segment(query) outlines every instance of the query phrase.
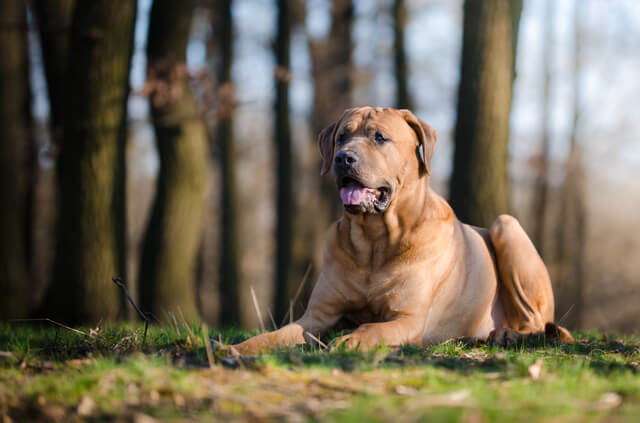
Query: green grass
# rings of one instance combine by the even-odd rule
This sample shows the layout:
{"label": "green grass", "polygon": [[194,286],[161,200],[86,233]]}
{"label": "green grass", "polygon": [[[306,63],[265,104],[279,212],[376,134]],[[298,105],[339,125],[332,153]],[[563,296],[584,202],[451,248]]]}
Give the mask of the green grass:
{"label": "green grass", "polygon": [[[257,357],[234,359],[214,350],[213,366],[208,361],[200,325],[183,324],[170,327],[151,327],[144,345],[142,326],[119,324],[93,330],[81,327],[82,334],[43,322],[39,325],[0,324],[0,416],[15,421],[140,421],[143,414],[164,421],[223,421],[270,420],[355,422],[364,421],[639,421],[640,415],[640,337],[606,336],[595,332],[578,334],[576,345],[548,344],[541,338],[530,338],[516,348],[506,349],[454,341],[428,347],[380,348],[376,351],[363,353],[339,349],[329,352],[307,346],[281,350]],[[228,343],[244,339],[252,334],[235,330],[209,331],[210,338]],[[534,369],[541,364],[541,374],[535,378]]]}

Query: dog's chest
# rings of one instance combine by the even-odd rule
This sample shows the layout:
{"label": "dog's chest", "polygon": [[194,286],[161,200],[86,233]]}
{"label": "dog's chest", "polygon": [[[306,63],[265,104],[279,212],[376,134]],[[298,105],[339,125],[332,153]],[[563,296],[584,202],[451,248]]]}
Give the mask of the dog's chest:
{"label": "dog's chest", "polygon": [[358,293],[352,299],[349,309],[345,315],[349,320],[359,324],[387,321],[396,317],[398,313],[404,309],[408,300],[407,296],[408,292],[402,288],[401,281],[382,274],[375,275],[363,275],[359,280],[353,281],[354,285],[350,290],[353,293]]}

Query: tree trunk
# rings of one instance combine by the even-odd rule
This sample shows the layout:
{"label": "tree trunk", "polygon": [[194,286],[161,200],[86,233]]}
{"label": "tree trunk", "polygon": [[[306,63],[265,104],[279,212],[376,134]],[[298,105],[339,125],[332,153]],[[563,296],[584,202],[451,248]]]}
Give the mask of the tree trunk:
{"label": "tree trunk", "polygon": [[[44,73],[47,84],[47,90],[49,106],[49,128],[51,139],[48,148],[50,153],[54,156],[63,137],[64,113],[66,109],[65,98],[65,83],[70,43],[71,22],[75,3],[75,0],[31,0],[30,5],[36,19],[43,62]],[[27,208],[26,217],[30,220],[32,227],[30,234],[34,238],[33,228],[46,228],[46,242],[36,242],[32,248],[27,248],[32,257],[33,262],[31,266],[32,281],[34,285],[33,299],[37,301],[41,299],[43,291],[50,281],[50,251],[55,249],[55,229],[56,199],[53,195],[53,202],[45,209],[46,203],[38,204],[38,192],[40,184],[49,182],[42,179],[39,170],[38,155],[40,146],[34,140],[30,154],[33,168],[31,186],[35,193],[30,195],[32,212]]]}
{"label": "tree trunk", "polygon": [[274,289],[274,314],[277,321],[283,318],[289,307],[289,302],[293,294],[293,288],[290,282],[290,268],[292,260],[292,220],[295,215],[294,211],[292,169],[292,152],[289,113],[290,52],[291,20],[290,0],[278,0],[277,34],[275,44],[276,69],[274,74],[276,91],[275,111],[274,139],[276,154],[276,161],[275,165],[277,190],[276,197],[276,259]]}
{"label": "tree trunk", "polygon": [[195,1],[155,0],[151,11],[147,46],[148,66],[148,87],[150,91],[151,111],[160,163],[156,194],[143,245],[139,279],[140,298],[143,309],[159,316],[167,312],[182,312],[187,320],[198,319],[195,290],[195,266],[202,228],[208,160],[207,131],[190,88],[186,60],[186,51],[190,33]]}
{"label": "tree trunk", "polygon": [[578,141],[580,119],[584,118],[581,114],[581,90],[580,86],[583,37],[581,33],[580,14],[582,6],[576,3],[574,13],[575,41],[573,91],[573,100],[574,116],[570,138],[570,149],[568,158],[565,166],[566,170],[565,180],[561,195],[560,216],[558,220],[556,257],[558,262],[560,288],[561,294],[556,306],[557,310],[556,314],[564,317],[563,324],[571,328],[581,328],[583,316],[584,287],[585,248],[587,229],[587,215],[584,194],[583,182],[585,178],[583,168],[582,149]]}
{"label": "tree trunk", "polygon": [[394,39],[394,60],[396,88],[396,107],[403,109],[413,109],[413,104],[408,87],[408,71],[407,58],[405,46],[405,31],[407,19],[407,13],[405,0],[394,0],[392,8]]}
{"label": "tree trunk", "polygon": [[462,54],[461,78],[459,87],[455,141],[454,166],[450,187],[450,202],[458,217],[464,222],[480,226],[489,226],[499,214],[509,212],[508,152],[509,126],[515,63],[515,51],[517,43],[517,30],[522,8],[522,0],[466,0],[464,4],[464,28]]}
{"label": "tree trunk", "polygon": [[70,42],[70,29],[75,0],[32,0],[32,5],[37,21],[42,53],[44,71],[47,84],[47,90],[50,108],[50,122],[53,144],[57,145],[62,136],[65,105],[65,75],[67,70]]}
{"label": "tree trunk", "polygon": [[552,47],[553,11],[554,5],[552,0],[545,1],[546,12],[544,22],[544,46],[543,69],[544,74],[542,106],[542,146],[539,161],[536,167],[537,175],[534,191],[532,206],[532,210],[534,210],[532,240],[543,258],[545,250],[545,239],[546,217],[548,205],[549,189],[549,185],[548,180],[549,176],[550,148],[550,96]]}
{"label": "tree trunk", "polygon": [[354,77],[352,55],[353,48],[352,31],[354,12],[352,0],[333,0],[331,12],[331,27],[327,38],[322,40],[309,39],[312,67],[312,75],[314,87],[313,110],[311,124],[314,158],[307,169],[302,169],[308,182],[308,194],[300,196],[301,200],[298,204],[298,219],[296,219],[296,239],[292,266],[293,284],[299,284],[310,264],[312,266],[304,289],[294,307],[294,312],[302,311],[315,281],[322,262],[322,250],[325,234],[330,223],[339,215],[341,207],[333,180],[330,176],[320,177],[320,156],[317,149],[316,137],[323,128],[339,118],[343,110],[351,106],[351,95]]}
{"label": "tree trunk", "polygon": [[46,302],[49,316],[73,323],[83,322],[90,323],[118,318],[124,304],[111,278],[125,273],[125,155],[128,84],[137,2],[133,0],[94,0],[78,2],[73,15],[67,86],[74,89],[65,100],[64,137],[61,141],[57,169],[60,205],[59,210],[58,235],[53,282],[49,288]]}
{"label": "tree trunk", "polygon": [[0,196],[4,203],[0,210],[0,293],[0,320],[26,316],[28,312],[30,287],[25,258],[23,222],[24,186],[24,154],[29,136],[25,111],[28,107],[28,99],[26,87],[28,83],[28,71],[26,5],[22,2],[11,0],[1,0],[0,5],[0,15],[3,21],[0,32]]}
{"label": "tree trunk", "polygon": [[220,64],[217,71],[219,87],[218,92],[219,103],[216,139],[219,149],[222,193],[220,206],[222,211],[220,224],[221,234],[220,257],[220,323],[225,326],[238,325],[241,319],[240,289],[241,285],[238,251],[238,233],[237,184],[235,174],[235,165],[236,161],[233,134],[233,113],[234,109],[233,84],[231,71],[233,58],[233,25],[231,9],[233,3],[228,0],[219,0],[217,10],[218,14],[216,23],[219,28],[217,34],[220,50]]}

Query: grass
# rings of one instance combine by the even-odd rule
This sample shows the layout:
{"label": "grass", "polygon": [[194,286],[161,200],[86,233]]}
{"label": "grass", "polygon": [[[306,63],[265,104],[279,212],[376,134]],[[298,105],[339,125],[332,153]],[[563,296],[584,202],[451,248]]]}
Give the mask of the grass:
{"label": "grass", "polygon": [[[428,347],[381,348],[368,354],[340,349],[329,352],[306,346],[277,351],[258,357],[229,358],[214,349],[211,365],[204,347],[202,326],[182,324],[171,327],[151,327],[144,346],[142,342],[143,326],[119,324],[96,329],[84,328],[78,333],[45,322],[41,325],[0,324],[0,416],[7,421],[172,421],[232,421],[265,420],[353,422],[366,421],[564,421],[638,421],[640,415],[640,336],[615,337],[593,332],[577,334],[576,345],[547,344],[544,339],[530,338],[516,348],[502,349],[481,344],[469,345],[459,340]],[[218,331],[208,330],[209,338],[229,343],[244,339],[252,334],[235,330]]]}

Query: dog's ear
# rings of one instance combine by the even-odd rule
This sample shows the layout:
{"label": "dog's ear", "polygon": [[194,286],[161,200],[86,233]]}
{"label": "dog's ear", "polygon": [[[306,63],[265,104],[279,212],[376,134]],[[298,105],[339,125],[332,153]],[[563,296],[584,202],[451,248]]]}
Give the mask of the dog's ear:
{"label": "dog's ear", "polygon": [[404,109],[399,111],[402,115],[409,126],[413,129],[417,136],[419,143],[417,154],[427,175],[431,174],[430,164],[431,158],[435,151],[437,141],[437,137],[435,129],[415,116],[411,111]]}
{"label": "dog's ear", "polygon": [[335,134],[339,120],[331,124],[325,128],[321,131],[318,137],[318,145],[322,159],[321,175],[324,175],[330,170],[333,159]]}

